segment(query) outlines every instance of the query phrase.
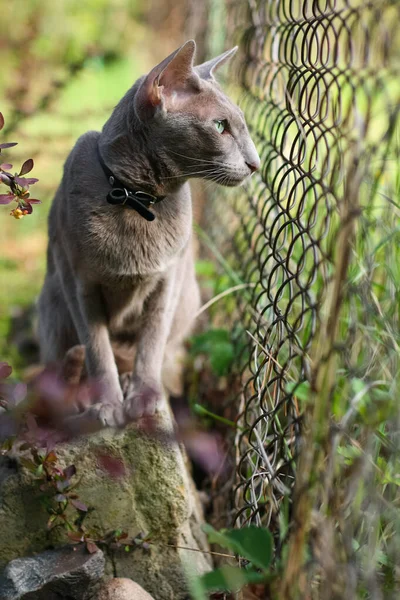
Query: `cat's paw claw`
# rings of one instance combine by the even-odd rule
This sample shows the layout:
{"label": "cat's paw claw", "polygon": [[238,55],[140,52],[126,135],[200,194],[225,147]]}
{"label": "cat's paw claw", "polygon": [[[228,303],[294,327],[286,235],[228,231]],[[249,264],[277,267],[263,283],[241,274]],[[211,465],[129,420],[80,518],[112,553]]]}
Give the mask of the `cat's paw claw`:
{"label": "cat's paw claw", "polygon": [[104,427],[115,427],[119,428],[125,426],[125,417],[123,408],[122,404],[104,403],[98,403],[89,408],[89,412],[91,417],[98,420],[102,425]]}
{"label": "cat's paw claw", "polygon": [[163,397],[161,386],[155,383],[146,383],[136,378],[132,378],[130,384],[125,393],[124,406],[124,412],[128,421],[134,421],[144,417],[151,417],[155,415],[159,407]]}
{"label": "cat's paw claw", "polygon": [[63,427],[66,431],[73,435],[77,435],[94,432],[106,427],[122,428],[126,422],[126,418],[123,409],[122,404],[118,405],[109,403],[98,403],[89,407],[85,411],[73,416],[68,417],[64,422]]}

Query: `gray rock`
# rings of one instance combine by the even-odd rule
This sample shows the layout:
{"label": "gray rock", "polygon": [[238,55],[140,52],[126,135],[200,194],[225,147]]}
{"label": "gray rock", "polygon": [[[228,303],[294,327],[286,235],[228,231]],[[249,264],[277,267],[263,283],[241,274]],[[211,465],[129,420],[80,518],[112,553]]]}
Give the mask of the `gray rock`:
{"label": "gray rock", "polygon": [[[187,467],[185,451],[172,439],[173,425],[168,409],[158,412],[151,429],[147,434],[139,424],[133,424],[120,432],[108,429],[57,446],[58,465],[62,468],[74,464],[78,473],[72,483],[77,484],[75,490],[82,502],[91,508],[85,519],[85,526],[95,540],[119,529],[127,533],[130,539],[142,532],[151,534],[152,543],[148,551],[136,548],[127,553],[122,549],[105,553],[105,576],[128,578],[134,580],[158,600],[183,600],[188,597],[187,580],[187,563],[192,574],[199,575],[211,569],[207,539],[201,528],[204,519],[201,506]],[[0,570],[14,559],[43,551],[50,543],[55,547],[66,544],[66,534],[61,528],[47,529],[48,513],[42,501],[42,494],[33,475],[15,461],[0,468]],[[71,521],[76,517],[76,511],[70,507],[66,510]],[[49,595],[44,600],[54,600]],[[0,456],[0,466],[4,460]]]}
{"label": "gray rock", "polygon": [[89,554],[84,548],[74,548],[70,546],[46,551],[31,557],[21,558],[13,560],[9,563],[0,576],[0,600],[85,600],[93,591],[93,586],[99,582],[104,572],[105,560],[103,554],[100,550],[93,554]]}
{"label": "gray rock", "polygon": [[139,585],[128,578],[114,578],[105,583],[93,600],[154,600],[152,596]]}

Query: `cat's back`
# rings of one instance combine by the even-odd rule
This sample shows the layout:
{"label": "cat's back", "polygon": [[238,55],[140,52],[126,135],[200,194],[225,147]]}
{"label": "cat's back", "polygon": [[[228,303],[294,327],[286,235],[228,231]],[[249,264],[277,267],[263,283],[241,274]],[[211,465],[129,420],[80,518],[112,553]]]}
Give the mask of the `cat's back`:
{"label": "cat's back", "polygon": [[[71,226],[75,228],[83,220],[78,218],[78,213],[82,217],[82,209],[92,201],[96,193],[99,195],[100,189],[96,190],[95,187],[100,188],[97,170],[97,146],[100,133],[96,131],[89,131],[79,137],[64,163],[63,174],[59,187],[55,195],[49,215],[49,233],[50,237],[55,228],[67,229]],[[92,193],[86,193],[92,188]]]}

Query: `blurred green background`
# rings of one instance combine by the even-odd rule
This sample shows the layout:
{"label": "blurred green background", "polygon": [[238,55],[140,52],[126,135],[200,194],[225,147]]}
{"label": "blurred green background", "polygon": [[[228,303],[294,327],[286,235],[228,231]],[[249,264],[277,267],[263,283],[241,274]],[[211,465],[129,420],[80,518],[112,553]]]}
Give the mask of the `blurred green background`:
{"label": "blurred green background", "polygon": [[15,0],[2,6],[0,22],[0,108],[6,123],[1,135],[1,141],[16,141],[18,146],[2,152],[2,162],[11,162],[17,171],[26,158],[34,158],[35,166],[31,176],[39,178],[39,182],[32,188],[33,196],[42,200],[42,204],[35,207],[33,214],[18,221],[9,216],[10,206],[0,206],[0,358],[18,364],[18,357],[10,340],[11,317],[33,303],[40,290],[44,275],[47,234],[47,216],[53,196],[61,177],[64,160],[79,136],[87,130],[101,128],[117,102],[136,79],[189,37],[197,37],[200,59],[206,51],[204,45],[206,16],[204,7],[189,1],[155,0],[149,3],[141,0]]}

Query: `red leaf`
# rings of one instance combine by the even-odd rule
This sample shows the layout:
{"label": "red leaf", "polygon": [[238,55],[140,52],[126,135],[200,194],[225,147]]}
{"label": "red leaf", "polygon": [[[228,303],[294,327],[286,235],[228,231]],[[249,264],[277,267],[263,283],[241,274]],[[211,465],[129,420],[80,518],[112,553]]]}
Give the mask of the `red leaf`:
{"label": "red leaf", "polygon": [[8,170],[12,169],[13,165],[8,163],[4,163],[0,165],[0,169],[4,170]]}
{"label": "red leaf", "polygon": [[3,129],[5,121],[4,122],[4,118],[1,112],[0,113],[0,130]]}
{"label": "red leaf", "polygon": [[48,453],[46,457],[46,462],[54,463],[57,462],[57,457],[55,453],[51,451],[51,452]]}
{"label": "red leaf", "polygon": [[76,542],[80,542],[83,541],[83,534],[82,534],[78,532],[68,532],[67,534],[68,538]]}
{"label": "red leaf", "polygon": [[12,372],[12,367],[6,362],[0,362],[0,379],[4,379],[8,377],[9,377]]}
{"label": "red leaf", "polygon": [[1,194],[0,197],[0,205],[5,205],[9,204],[13,199],[14,201],[14,195],[8,194]]}
{"label": "red leaf", "polygon": [[80,501],[78,500],[71,500],[71,504],[78,510],[83,512],[87,512],[88,511],[88,507]]}
{"label": "red leaf", "polygon": [[28,214],[31,214],[33,211],[33,209],[28,200],[28,203],[24,205],[23,209],[25,212],[26,210]]}
{"label": "red leaf", "polygon": [[22,166],[19,174],[20,176],[24,175],[28,173],[33,169],[34,163],[33,159],[29,159],[25,161]]}
{"label": "red leaf", "polygon": [[93,542],[88,541],[87,543],[86,541],[86,547],[89,553],[92,554],[93,554],[99,550],[98,546]]}
{"label": "red leaf", "polygon": [[3,143],[1,144],[0,145],[0,149],[3,149],[13,147],[17,145],[17,143]]}
{"label": "red leaf", "polygon": [[109,474],[113,478],[118,479],[126,476],[126,469],[123,460],[119,458],[105,454],[98,454],[97,461],[101,469]]}

